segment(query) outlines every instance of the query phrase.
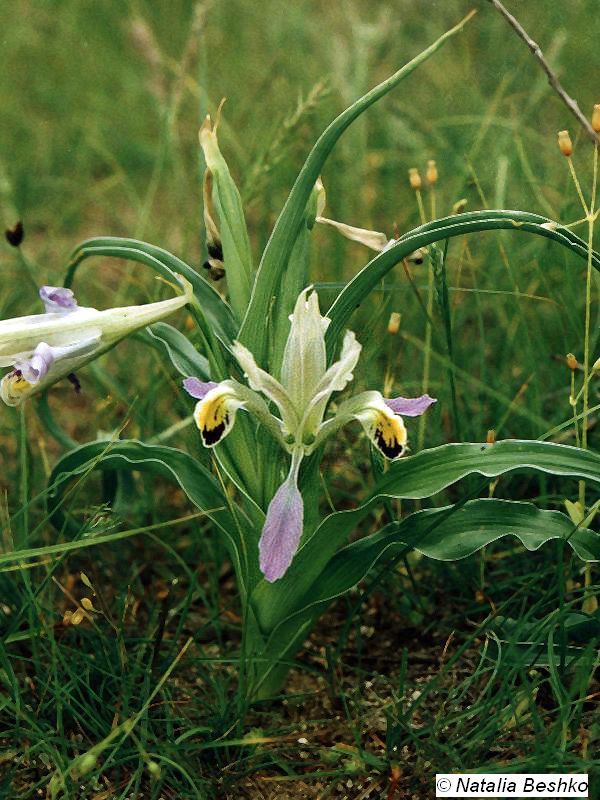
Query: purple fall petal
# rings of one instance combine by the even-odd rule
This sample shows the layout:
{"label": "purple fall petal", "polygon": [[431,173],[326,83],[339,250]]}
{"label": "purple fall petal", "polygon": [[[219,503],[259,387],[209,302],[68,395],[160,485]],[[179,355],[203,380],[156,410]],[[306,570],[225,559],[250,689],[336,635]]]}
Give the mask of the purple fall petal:
{"label": "purple fall petal", "polygon": [[35,384],[44,378],[55,359],[52,348],[47,344],[43,342],[37,345],[30,359],[17,360],[14,365],[16,371],[20,372],[23,378],[31,384]]}
{"label": "purple fall petal", "polygon": [[409,398],[399,397],[387,399],[384,398],[385,405],[393,412],[400,415],[412,417],[422,415],[434,403],[438,401],[433,398],[426,394],[416,398]]}
{"label": "purple fall petal", "polygon": [[76,310],[78,306],[73,293],[70,289],[60,287],[42,286],[39,291],[39,295],[44,304],[46,312],[63,313]]}
{"label": "purple fall petal", "polygon": [[267,581],[273,582],[281,578],[289,567],[298,547],[303,528],[303,502],[302,497],[297,487],[294,474],[290,474],[277,491],[268,507],[266,519],[259,543],[260,568]]}
{"label": "purple fall petal", "polygon": [[183,380],[183,387],[188,394],[192,397],[199,400],[203,399],[208,392],[215,388],[218,384],[212,381],[204,382],[195,377],[188,377]]}

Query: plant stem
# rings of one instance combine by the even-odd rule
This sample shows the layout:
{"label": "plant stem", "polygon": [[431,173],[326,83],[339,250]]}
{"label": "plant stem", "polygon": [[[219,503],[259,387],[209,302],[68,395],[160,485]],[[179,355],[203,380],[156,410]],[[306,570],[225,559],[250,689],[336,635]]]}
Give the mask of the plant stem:
{"label": "plant stem", "polygon": [[583,113],[574,99],[564,89],[555,73],[546,60],[540,47],[531,37],[515,17],[510,13],[499,0],[489,0],[495,8],[499,11],[516,33],[525,43],[529,48],[547,76],[550,85],[582,126],[593,141],[599,141],[590,122]]}
{"label": "plant stem", "polygon": [[[583,449],[587,449],[588,443],[589,385],[590,373],[590,338],[591,304],[592,256],[593,251],[594,215],[598,168],[598,142],[594,145],[592,191],[588,216],[588,256],[587,263],[586,286],[585,323],[584,339],[583,416],[581,438],[581,445]],[[590,589],[592,584],[591,565],[586,562],[584,583],[585,587],[583,604],[584,610],[592,612],[597,608],[597,603]],[[586,481],[579,481],[579,500],[582,515],[585,516],[586,508]]]}

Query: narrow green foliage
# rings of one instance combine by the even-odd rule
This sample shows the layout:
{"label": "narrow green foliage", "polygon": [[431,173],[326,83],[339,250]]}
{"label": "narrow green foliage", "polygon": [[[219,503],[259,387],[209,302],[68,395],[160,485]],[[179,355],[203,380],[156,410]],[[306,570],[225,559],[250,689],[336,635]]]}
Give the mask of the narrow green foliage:
{"label": "narrow green foliage", "polygon": [[222,245],[230,303],[236,318],[241,321],[247,309],[250,298],[253,276],[252,257],[241,198],[239,192],[219,147],[216,128],[207,119],[200,131],[200,140],[203,150],[207,167],[211,174],[213,182],[213,199],[219,219],[219,231]]}
{"label": "narrow green foliage", "polygon": [[273,298],[278,294],[278,286],[291,254],[311,191],[331,151],[342,134],[362,113],[384,96],[434,54],[453,36],[461,31],[474,12],[470,13],[464,20],[441,36],[431,45],[391,76],[371,90],[343,112],[331,123],[319,138],[308,157],[294,185],[278,218],[260,263],[254,286],[250,304],[239,334],[240,341],[249,347],[255,355],[259,364],[266,362],[268,337],[265,324]]}
{"label": "narrow green foliage", "polygon": [[110,257],[139,262],[149,267],[167,280],[173,280],[177,273],[181,274],[192,284],[202,315],[206,318],[206,322],[223,342],[230,343],[235,327],[230,308],[211,285],[191,267],[180,259],[161,248],[144,242],[114,237],[102,237],[88,240],[77,247],[71,255],[65,280],[65,286],[70,287],[80,264],[85,260],[92,257]]}
{"label": "narrow green foliage", "polygon": [[[444,240],[474,232],[493,230],[511,230],[535,234],[556,241],[578,256],[587,260],[588,254],[586,244],[568,229],[561,227],[538,215],[520,211],[492,210],[453,215],[421,226],[405,234],[391,247],[374,258],[356,275],[338,295],[328,312],[332,322],[327,332],[328,345],[332,350],[338,337],[354,311],[392,268],[417,249]],[[600,271],[600,256],[593,251],[592,262],[594,268]]]}

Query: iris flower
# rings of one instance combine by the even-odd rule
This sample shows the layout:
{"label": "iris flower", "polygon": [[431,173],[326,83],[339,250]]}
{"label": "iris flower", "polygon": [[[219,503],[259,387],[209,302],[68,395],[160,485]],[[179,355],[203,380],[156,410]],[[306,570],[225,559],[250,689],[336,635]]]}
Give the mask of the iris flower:
{"label": "iris flower", "polygon": [[[332,393],[342,391],[352,378],[362,348],[352,331],[346,331],[339,359],[327,369],[325,335],[330,320],[320,315],[318,295],[310,287],[300,293],[291,316],[291,326],[284,352],[279,380],[258,366],[251,352],[239,342],[233,342],[232,353],[245,374],[249,387],[235,380],[203,382],[193,377],[184,379],[184,389],[198,401],[194,411],[194,418],[205,446],[211,448],[219,444],[232,428],[239,409],[255,415],[291,457],[288,474],[270,502],[259,544],[260,568],[268,582],[274,582],[285,574],[298,548],[303,528],[303,500],[297,485],[301,461],[349,421],[358,420],[373,443],[386,458],[392,460],[399,458],[406,449],[407,432],[401,415],[416,416],[423,414],[435,400],[427,395],[412,399],[401,397],[385,400],[378,391],[366,391],[342,402],[334,416],[324,419]],[[272,414],[261,394],[277,409],[278,415]]]}
{"label": "iris flower", "polygon": [[59,287],[42,286],[39,293],[45,308],[45,313],[0,321],[0,367],[13,367],[0,381],[0,397],[8,405],[17,406],[25,399],[41,391],[106,351],[127,335],[161,319],[189,302],[192,297],[192,287],[183,277],[177,276],[184,291],[180,296],[163,301],[137,306],[115,308],[99,311],[93,308],[79,306],[71,290]]}

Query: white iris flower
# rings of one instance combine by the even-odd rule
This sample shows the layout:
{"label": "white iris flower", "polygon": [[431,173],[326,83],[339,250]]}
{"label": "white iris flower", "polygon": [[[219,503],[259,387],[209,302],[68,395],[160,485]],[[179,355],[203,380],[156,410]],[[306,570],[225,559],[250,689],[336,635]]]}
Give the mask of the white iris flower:
{"label": "white iris flower", "polygon": [[62,378],[75,372],[79,367],[103,353],[129,334],[161,319],[192,300],[192,287],[184,277],[177,276],[184,291],[180,296],[163,301],[142,305],[108,309],[103,311],[78,306],[72,291],[66,288],[43,286],[40,290],[40,297],[45,307],[45,313],[0,321],[0,367],[13,367],[0,381],[0,397],[8,405],[17,406],[25,399],[41,391]]}
{"label": "white iris flower", "polygon": [[[245,374],[250,388],[234,380],[204,382],[192,377],[184,381],[185,390],[198,401],[193,415],[206,447],[215,447],[232,428],[238,409],[253,413],[292,457],[289,473],[270,502],[259,545],[261,570],[268,581],[275,581],[285,574],[298,547],[303,527],[303,500],[298,488],[298,475],[302,458],[312,452],[343,425],[354,419],[359,420],[370,439],[387,459],[396,459],[402,455],[406,447],[407,433],[401,414],[415,416],[422,414],[435,400],[429,397],[384,399],[378,391],[367,391],[342,402],[334,416],[324,420],[326,409],[332,394],[343,390],[352,378],[362,348],[352,331],[346,331],[339,359],[327,369],[325,335],[330,320],[320,315],[318,295],[309,288],[300,293],[291,318],[291,326],[284,352],[279,381],[258,366],[251,352],[237,341],[231,350]],[[271,413],[259,392],[275,405],[279,416]]]}

